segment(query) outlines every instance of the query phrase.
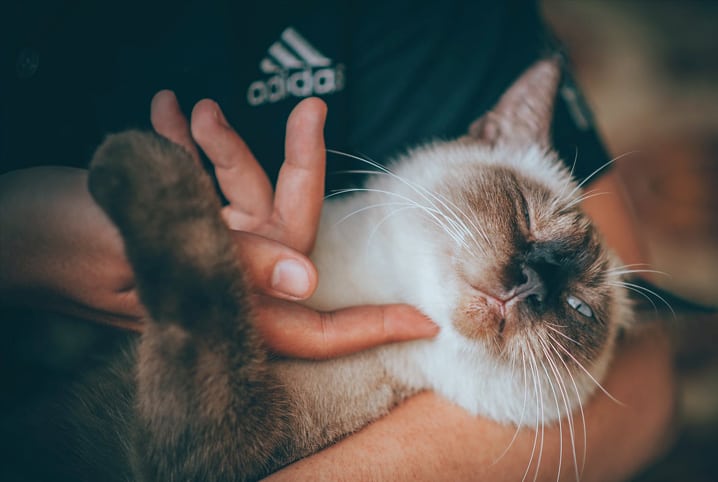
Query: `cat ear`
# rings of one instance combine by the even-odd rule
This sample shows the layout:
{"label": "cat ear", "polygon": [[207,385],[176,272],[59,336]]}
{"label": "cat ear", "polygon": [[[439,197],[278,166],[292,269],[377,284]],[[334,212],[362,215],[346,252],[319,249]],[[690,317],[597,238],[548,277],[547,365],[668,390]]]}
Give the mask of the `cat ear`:
{"label": "cat ear", "polygon": [[503,143],[516,144],[538,144],[546,148],[550,147],[550,130],[556,94],[561,74],[560,62],[558,58],[549,58],[537,62],[518,78],[502,96],[494,108],[473,123],[469,129],[469,137],[491,145]]}

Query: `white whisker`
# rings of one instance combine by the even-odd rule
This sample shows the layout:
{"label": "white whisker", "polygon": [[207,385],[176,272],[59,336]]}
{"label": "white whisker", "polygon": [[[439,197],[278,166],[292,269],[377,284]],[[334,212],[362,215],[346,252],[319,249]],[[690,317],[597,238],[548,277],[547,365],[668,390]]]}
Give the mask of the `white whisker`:
{"label": "white whisker", "polygon": [[656,310],[657,312],[657,307],[655,304],[647,295],[648,294],[652,295],[662,302],[670,311],[672,314],[673,318],[676,318],[676,314],[670,303],[667,302],[667,300],[654,291],[646,287],[637,284],[624,281],[617,281],[609,284],[616,286],[622,286],[626,288],[643,295],[647,300],[649,300]]}
{"label": "white whisker", "polygon": [[584,345],[575,340],[554,327],[547,323],[544,323],[548,329],[549,329],[566,339],[572,342],[578,346],[581,347]]}
{"label": "white whisker", "polygon": [[[553,396],[558,414],[560,420],[561,412],[558,397],[556,392],[557,388],[555,387],[551,377],[546,367],[546,363],[542,362],[541,367],[545,373],[548,384]],[[559,457],[557,475],[557,482],[560,477],[560,471],[563,459],[563,427],[559,420],[558,426],[559,430]],[[549,355],[540,335],[537,339],[541,346],[544,361],[549,359]]]}
{"label": "white whisker", "polygon": [[622,269],[624,270],[616,269],[605,271],[613,275],[622,276],[632,274],[656,274],[664,276],[671,277],[669,273],[663,271],[651,269]]}
{"label": "white whisker", "polygon": [[534,395],[536,402],[536,412],[534,432],[534,438],[530,458],[522,478],[522,482],[525,481],[532,466],[538,443],[539,423],[539,403],[540,403],[538,394],[540,389],[538,382],[538,372],[537,365],[535,361],[535,356],[529,345],[527,345],[529,352],[529,368],[530,366],[533,381]]}
{"label": "white whisker", "polygon": [[574,362],[593,382],[600,390],[614,402],[622,406],[625,406],[625,404],[617,399],[604,388],[602,384],[598,382],[592,374],[576,359],[574,355],[559,343],[556,339],[551,336],[551,334],[547,333],[547,336],[566,354],[571,358]]}
{"label": "white whisker", "polygon": [[395,192],[374,188],[348,188],[332,193],[335,195],[362,192],[366,192],[382,194],[395,197],[405,202],[414,206],[426,214],[448,235],[459,245],[469,249],[460,231],[454,226],[447,226],[441,219],[446,219],[445,215],[433,207],[428,207],[418,203],[414,200],[403,195]]}
{"label": "white whisker", "polygon": [[[485,248],[474,238],[474,233],[478,233],[483,237],[485,241],[489,242],[489,239],[485,232],[481,229],[459,208],[453,203],[442,196],[432,192],[424,187],[398,175],[386,167],[374,161],[338,151],[332,150],[327,150],[327,152],[348,157],[368,164],[379,171],[356,171],[366,174],[385,174],[397,180],[411,189],[429,203],[434,213],[443,217],[446,222],[450,223],[455,233],[460,236],[463,232],[462,240],[465,235],[473,240],[475,245],[485,254]],[[473,230],[469,229],[465,222],[456,214],[456,210],[472,225]],[[449,213],[442,212],[437,206],[436,201]],[[461,245],[471,252],[471,251],[463,241]]]}
{"label": "white whisker", "polygon": [[365,206],[357,209],[347,214],[335,222],[334,227],[344,222],[353,216],[369,210],[387,207],[393,207],[397,206],[406,207],[416,208],[416,206],[412,204],[408,203],[396,202],[387,202],[383,203],[378,203]]}
{"label": "white whisker", "polygon": [[[584,470],[587,457],[587,433],[585,416],[582,402],[579,390],[574,377],[568,366],[559,353],[557,349],[553,344],[549,342],[548,345],[551,350],[555,353],[559,361],[563,364],[565,371],[572,383],[578,404],[581,418],[583,439],[582,461],[580,473],[577,473],[577,480],[580,480],[580,475]],[[574,445],[574,459],[575,467],[577,468],[575,448],[575,443]]]}
{"label": "white whisker", "polygon": [[[522,348],[521,352],[522,358],[523,385],[524,387],[524,398],[522,408],[522,412],[519,421],[516,425],[517,425],[512,438],[508,445],[498,457],[494,460],[493,464],[498,463],[508,452],[516,440],[520,432],[524,418],[528,399],[528,383],[526,369],[526,362],[525,353]],[[515,362],[515,357],[512,357],[512,366]]]}
{"label": "white whisker", "polygon": [[570,202],[566,205],[562,207],[562,211],[568,211],[573,207],[587,200],[592,198],[610,194],[614,194],[606,191],[588,191],[588,192],[576,198]]}
{"label": "white whisker", "polygon": [[[622,158],[633,154],[638,151],[629,151],[610,160],[605,163],[596,169],[588,176],[575,186],[573,190],[566,196],[562,196],[560,202],[569,202],[578,191],[593,178],[609,166]],[[555,207],[555,204],[552,204],[552,207]]]}
{"label": "white whisker", "polygon": [[[569,401],[568,391],[560,370],[553,357],[552,352],[555,353],[555,349],[552,350],[552,344],[539,335],[539,342],[543,345],[546,358],[548,360],[560,389],[561,394],[565,410],[565,415],[569,429],[569,434],[576,477],[577,482],[580,480],[576,449],[575,428]],[[560,476],[561,461],[559,461],[559,474]],[[559,427],[563,423],[559,418]],[[567,375],[571,376],[570,372],[567,372]],[[559,413],[560,416],[560,408]]]}

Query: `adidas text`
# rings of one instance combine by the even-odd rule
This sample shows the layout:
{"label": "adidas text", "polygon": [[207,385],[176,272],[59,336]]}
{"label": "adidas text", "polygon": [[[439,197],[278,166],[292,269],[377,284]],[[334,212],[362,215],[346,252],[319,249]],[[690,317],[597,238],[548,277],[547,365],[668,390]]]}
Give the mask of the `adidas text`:
{"label": "adidas text", "polygon": [[247,100],[250,105],[255,106],[278,102],[290,96],[302,98],[317,95],[329,94],[343,90],[344,86],[344,64],[339,64],[334,67],[328,67],[315,69],[307,68],[300,70],[282,72],[263,80],[258,80],[251,83],[247,91]]}

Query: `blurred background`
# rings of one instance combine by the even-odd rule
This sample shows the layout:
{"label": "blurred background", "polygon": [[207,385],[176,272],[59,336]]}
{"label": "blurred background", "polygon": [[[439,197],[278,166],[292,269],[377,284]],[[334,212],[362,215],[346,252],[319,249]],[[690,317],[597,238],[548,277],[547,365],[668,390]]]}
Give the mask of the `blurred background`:
{"label": "blurred background", "polygon": [[[636,215],[645,233],[653,268],[668,273],[655,279],[656,283],[686,298],[718,307],[718,1],[602,0],[543,0],[545,18],[566,46],[578,80],[595,115],[597,124],[612,156],[627,154],[616,163],[616,168],[632,199]],[[680,380],[679,427],[675,443],[665,457],[636,479],[641,482],[666,481],[718,481],[718,315],[701,313],[680,314],[669,322],[676,344],[676,366]]]}

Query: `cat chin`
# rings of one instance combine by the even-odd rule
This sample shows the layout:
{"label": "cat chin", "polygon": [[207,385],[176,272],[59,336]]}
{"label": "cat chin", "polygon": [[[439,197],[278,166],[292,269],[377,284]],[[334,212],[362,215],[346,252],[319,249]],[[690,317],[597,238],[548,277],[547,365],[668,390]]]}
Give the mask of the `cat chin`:
{"label": "cat chin", "polygon": [[470,340],[451,328],[442,330],[439,336],[434,341],[417,343],[420,349],[406,352],[413,358],[413,363],[420,367],[423,379],[429,388],[475,415],[487,417],[502,423],[530,427],[541,426],[552,423],[570,413],[579,413],[578,408],[595,392],[607,369],[610,359],[609,350],[587,367],[587,371],[574,367],[571,377],[556,382],[551,364],[536,360],[507,359],[499,360],[487,346],[488,340]]}

